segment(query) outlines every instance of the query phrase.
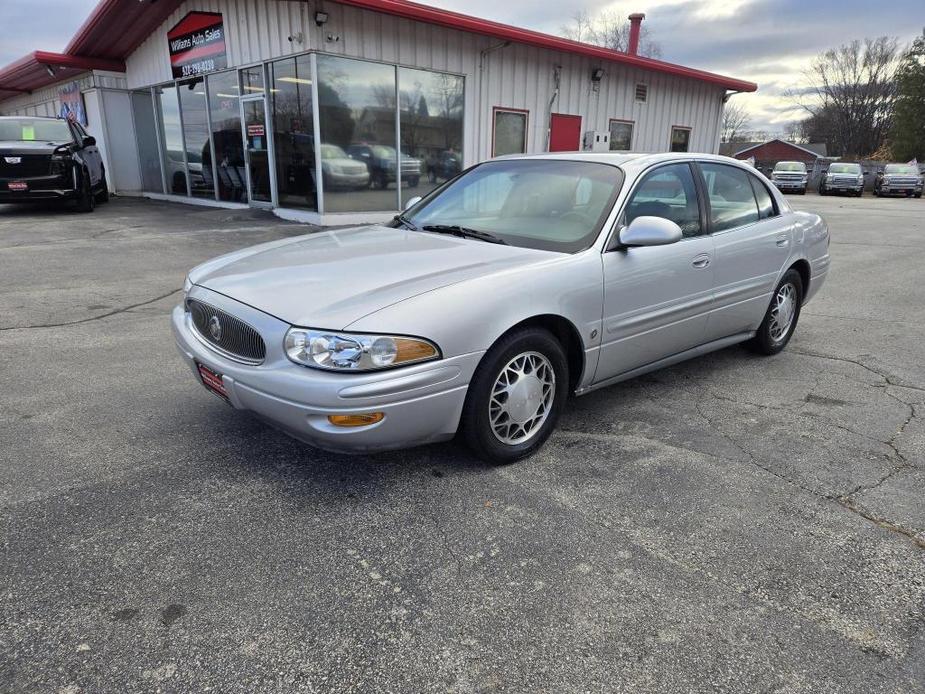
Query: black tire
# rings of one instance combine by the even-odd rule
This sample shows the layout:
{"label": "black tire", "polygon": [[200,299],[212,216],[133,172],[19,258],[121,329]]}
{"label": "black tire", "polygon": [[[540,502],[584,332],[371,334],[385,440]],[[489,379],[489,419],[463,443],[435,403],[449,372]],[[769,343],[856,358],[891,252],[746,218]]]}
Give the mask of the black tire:
{"label": "black tire", "polygon": [[822,185],[820,185],[818,192],[820,196],[825,196],[827,193],[825,187]]}
{"label": "black tire", "polygon": [[110,194],[108,188],[108,183],[106,178],[105,169],[101,173],[101,179],[99,185],[99,190],[96,196],[96,203],[104,204],[108,202],[110,198]]}
{"label": "black tire", "polygon": [[95,208],[95,195],[92,190],[88,173],[84,170],[80,172],[80,187],[77,199],[76,198],[75,208],[78,212],[87,213],[93,212]]}
{"label": "black tire", "polygon": [[799,191],[799,195],[805,195],[806,193],[806,188],[804,188]]}
{"label": "black tire", "polygon": [[863,190],[859,191],[854,195],[859,198],[863,197]]}
{"label": "black tire", "polygon": [[922,197],[922,193],[916,193],[918,194],[914,194],[914,197],[918,199],[921,199]]}
{"label": "black tire", "polygon": [[[467,444],[480,459],[497,464],[507,464],[531,455],[541,447],[555,427],[567,399],[569,374],[566,356],[562,346],[556,338],[545,329],[528,327],[513,332],[501,338],[484,356],[469,387],[460,425],[460,433]],[[529,434],[520,442],[506,443],[496,435],[491,422],[490,408],[492,401],[491,395],[496,383],[510,363],[516,359],[539,354],[544,358],[554,374],[554,382],[551,386],[553,397],[543,419],[535,424],[535,429],[528,433],[525,426],[522,433]],[[534,410],[533,417],[540,416],[540,410]],[[524,424],[530,427],[529,418]]]}
{"label": "black tire", "polygon": [[[792,267],[784,275],[775,289],[770,303],[764,318],[755,336],[745,344],[753,352],[769,356],[776,354],[783,350],[791,338],[796,328],[800,314],[804,293],[803,283],[800,274]],[[775,338],[773,324],[775,319],[774,313],[778,303],[778,298],[788,285],[793,291],[793,315],[789,326],[783,334]]]}

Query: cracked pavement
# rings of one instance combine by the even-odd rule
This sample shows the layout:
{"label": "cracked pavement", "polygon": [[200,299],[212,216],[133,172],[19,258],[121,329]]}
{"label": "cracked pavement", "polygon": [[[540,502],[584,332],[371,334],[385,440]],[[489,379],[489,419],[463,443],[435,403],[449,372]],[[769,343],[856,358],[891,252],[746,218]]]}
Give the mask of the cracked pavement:
{"label": "cracked pavement", "polygon": [[532,459],[504,468],[486,467],[455,443],[361,458],[317,452],[222,404],[196,384],[175,353],[167,318],[189,266],[223,252],[307,230],[263,214],[119,198],[88,216],[35,208],[0,210],[0,685],[9,692],[290,691],[315,692],[925,692],[925,281],[925,202],[806,196],[793,204],[823,213],[832,229],[833,273],[820,295],[806,307],[789,349],[769,360],[735,347],[573,400],[548,445]]}

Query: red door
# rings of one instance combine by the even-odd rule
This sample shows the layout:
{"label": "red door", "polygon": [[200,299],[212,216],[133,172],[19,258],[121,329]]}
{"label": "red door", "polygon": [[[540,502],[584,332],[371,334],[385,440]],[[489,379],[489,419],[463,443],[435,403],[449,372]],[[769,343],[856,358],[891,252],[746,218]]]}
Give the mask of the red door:
{"label": "red door", "polygon": [[553,113],[550,120],[550,137],[549,152],[574,151],[580,150],[582,116]]}

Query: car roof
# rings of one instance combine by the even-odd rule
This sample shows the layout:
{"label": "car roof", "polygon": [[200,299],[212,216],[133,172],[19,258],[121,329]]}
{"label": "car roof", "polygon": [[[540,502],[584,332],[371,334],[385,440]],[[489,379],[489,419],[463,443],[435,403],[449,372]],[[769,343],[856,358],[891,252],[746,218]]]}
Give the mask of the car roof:
{"label": "car roof", "polygon": [[648,168],[653,165],[665,162],[690,161],[714,161],[718,163],[732,164],[748,169],[752,168],[746,162],[728,157],[714,154],[673,152],[659,153],[629,152],[620,153],[610,152],[562,152],[546,153],[505,155],[494,159],[496,160],[537,159],[575,161],[584,161],[608,164],[622,168],[643,169]]}

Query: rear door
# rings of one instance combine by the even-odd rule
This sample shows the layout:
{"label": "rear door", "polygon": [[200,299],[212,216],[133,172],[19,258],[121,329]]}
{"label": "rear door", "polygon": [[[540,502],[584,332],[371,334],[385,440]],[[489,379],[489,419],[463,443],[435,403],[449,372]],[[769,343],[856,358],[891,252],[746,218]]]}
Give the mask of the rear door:
{"label": "rear door", "polygon": [[714,291],[714,307],[707,326],[708,338],[712,340],[755,330],[760,325],[781,272],[790,255],[792,242],[792,224],[780,215],[766,186],[758,177],[741,167],[702,161],[699,165],[706,195],[711,235],[715,244]]}
{"label": "rear door", "polygon": [[629,197],[617,228],[639,216],[655,216],[667,218],[679,224],[684,234],[682,241],[669,245],[611,250],[603,255],[604,299],[602,347],[595,381],[604,381],[626,372],[695,347],[703,342],[709,310],[712,306],[713,276],[713,239],[707,234],[694,175],[689,162],[661,165],[645,174]]}

